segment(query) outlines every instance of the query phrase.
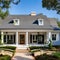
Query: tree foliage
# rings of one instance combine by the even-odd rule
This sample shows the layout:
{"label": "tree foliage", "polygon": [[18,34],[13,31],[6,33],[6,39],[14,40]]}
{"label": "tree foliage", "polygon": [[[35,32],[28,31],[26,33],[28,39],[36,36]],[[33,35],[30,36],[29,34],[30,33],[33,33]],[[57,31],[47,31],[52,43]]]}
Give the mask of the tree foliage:
{"label": "tree foliage", "polygon": [[8,9],[10,8],[10,4],[12,3],[16,5],[21,1],[19,0],[0,0],[0,18],[4,19],[8,14],[9,13]]}
{"label": "tree foliage", "polygon": [[59,13],[60,15],[60,0],[42,0],[42,6],[43,8],[47,8],[49,10],[56,10],[58,15]]}
{"label": "tree foliage", "polygon": [[57,21],[58,26],[60,27],[60,21]]}

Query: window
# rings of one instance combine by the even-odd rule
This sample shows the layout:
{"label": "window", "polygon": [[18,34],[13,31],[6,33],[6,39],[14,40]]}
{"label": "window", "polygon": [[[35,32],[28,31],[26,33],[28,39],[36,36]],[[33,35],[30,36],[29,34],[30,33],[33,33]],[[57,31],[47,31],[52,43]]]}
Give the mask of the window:
{"label": "window", "polygon": [[19,19],[13,19],[14,21],[14,25],[19,25],[20,23]]}
{"label": "window", "polygon": [[56,34],[52,34],[52,40],[55,41],[56,39]]}
{"label": "window", "polygon": [[42,44],[44,44],[44,35],[42,35],[34,34],[36,35],[32,34],[30,36],[30,43]]}
{"label": "window", "polygon": [[38,26],[43,25],[43,19],[38,19],[38,23],[40,25]]}
{"label": "window", "polygon": [[4,34],[4,43],[7,44],[15,44],[16,42],[15,41],[16,37],[15,39],[15,34]]}
{"label": "window", "polygon": [[37,35],[30,35],[30,43],[37,43]]}

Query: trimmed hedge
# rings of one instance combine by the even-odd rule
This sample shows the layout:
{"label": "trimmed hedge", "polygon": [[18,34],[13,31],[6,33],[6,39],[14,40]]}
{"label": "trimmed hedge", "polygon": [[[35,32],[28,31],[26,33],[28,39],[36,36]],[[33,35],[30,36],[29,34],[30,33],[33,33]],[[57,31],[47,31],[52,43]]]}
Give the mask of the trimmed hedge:
{"label": "trimmed hedge", "polygon": [[45,47],[33,46],[28,47],[31,49],[29,50],[40,49],[47,49],[48,47],[43,46]]}
{"label": "trimmed hedge", "polygon": [[13,46],[3,46],[1,47],[0,48],[1,49],[8,49],[15,50],[17,48]]}

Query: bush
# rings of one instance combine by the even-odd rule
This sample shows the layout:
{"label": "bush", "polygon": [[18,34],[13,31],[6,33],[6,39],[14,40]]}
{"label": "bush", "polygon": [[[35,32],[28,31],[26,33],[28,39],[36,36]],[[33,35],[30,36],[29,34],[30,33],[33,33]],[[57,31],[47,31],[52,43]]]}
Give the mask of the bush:
{"label": "bush", "polygon": [[36,46],[30,46],[30,48],[29,46],[30,50],[39,49],[47,49],[49,47],[42,46],[44,47]]}
{"label": "bush", "polygon": [[49,49],[52,49],[52,42],[53,41],[49,40],[50,42],[48,46],[49,46]]}
{"label": "bush", "polygon": [[36,46],[32,46],[28,48],[30,48],[30,50],[36,49],[40,49],[41,48]]}
{"label": "bush", "polygon": [[60,60],[60,58],[56,58],[56,57],[52,55],[48,55],[45,54],[41,55],[37,56],[36,55],[35,60]]}
{"label": "bush", "polygon": [[60,58],[60,52],[55,52],[57,53],[53,53],[53,57],[54,56],[58,58]]}
{"label": "bush", "polygon": [[8,49],[15,50],[17,48],[13,46],[3,46],[1,47],[0,48],[4,49]]}
{"label": "bush", "polygon": [[7,55],[0,55],[0,60],[11,60],[11,57]]}

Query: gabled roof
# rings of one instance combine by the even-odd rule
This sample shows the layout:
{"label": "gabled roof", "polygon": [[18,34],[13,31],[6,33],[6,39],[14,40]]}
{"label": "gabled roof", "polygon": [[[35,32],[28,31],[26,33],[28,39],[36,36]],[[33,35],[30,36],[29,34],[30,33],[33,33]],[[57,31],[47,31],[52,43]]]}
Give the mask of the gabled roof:
{"label": "gabled roof", "polygon": [[[30,15],[10,15],[5,18],[4,20],[0,19],[0,29],[29,29],[30,30],[30,29],[34,29],[35,30],[35,29],[39,29],[39,30],[45,29],[45,30],[52,30],[53,29],[53,27],[58,27],[57,23],[56,23],[56,19],[48,18],[48,17],[46,17],[45,15],[39,14],[35,16],[30,16]],[[19,19],[20,20],[20,25],[16,26],[17,25],[11,24],[9,22],[12,21],[13,19]],[[39,26],[37,22],[37,19],[43,19],[44,20],[44,25],[43,26]],[[36,22],[34,23],[34,22]],[[36,24],[35,24],[36,23]]]}

